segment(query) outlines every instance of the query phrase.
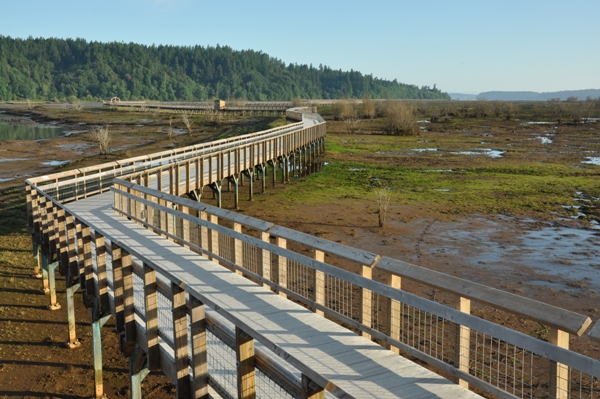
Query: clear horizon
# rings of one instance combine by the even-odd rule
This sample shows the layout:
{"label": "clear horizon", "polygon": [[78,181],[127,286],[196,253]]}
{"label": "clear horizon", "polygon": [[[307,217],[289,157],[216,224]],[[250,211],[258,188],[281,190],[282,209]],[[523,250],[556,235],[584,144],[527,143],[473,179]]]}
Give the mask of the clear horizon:
{"label": "clear horizon", "polygon": [[433,0],[417,3],[388,0],[369,5],[353,0],[320,2],[309,0],[299,7],[292,3],[265,0],[259,4],[233,0],[226,4],[188,0],[131,0],[124,2],[108,0],[101,3],[66,0],[59,3],[23,0],[2,5],[3,23],[0,34],[17,38],[82,38],[90,41],[191,46],[207,46],[226,45],[236,50],[250,49],[263,52],[288,64],[326,65],[334,69],[353,70],[380,78],[421,86],[436,86],[445,92],[473,94],[489,91],[525,91],[548,92],[568,90],[600,89],[600,76],[597,72],[600,56],[596,43],[600,33],[596,19],[600,12],[600,2],[593,0],[570,2],[531,0],[525,3],[511,0],[500,3],[468,1],[446,2]]}

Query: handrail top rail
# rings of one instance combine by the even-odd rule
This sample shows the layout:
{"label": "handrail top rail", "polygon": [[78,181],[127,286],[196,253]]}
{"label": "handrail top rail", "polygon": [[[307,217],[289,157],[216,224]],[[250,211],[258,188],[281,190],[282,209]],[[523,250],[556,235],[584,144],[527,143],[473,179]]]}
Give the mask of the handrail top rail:
{"label": "handrail top rail", "polygon": [[[148,200],[137,197],[140,202],[154,206],[158,209],[189,220],[219,232],[227,231],[231,237],[247,242],[261,248],[303,264],[310,268],[330,274],[340,279],[383,295],[389,298],[418,308],[435,315],[456,323],[469,327],[498,338],[506,342],[554,359],[559,362],[574,367],[581,367],[583,362],[591,370],[595,370],[591,374],[600,377],[600,361],[585,356],[561,347],[476,316],[390,286],[385,284],[353,273],[321,261],[316,260],[304,255],[232,230],[228,228],[158,204],[152,203]],[[190,294],[196,296],[201,295],[189,287],[182,279],[154,261],[145,257],[143,253],[124,242],[117,242],[121,247],[170,279],[174,284],[179,285]],[[123,193],[126,197],[132,195],[112,187],[110,191]],[[182,241],[179,245],[183,244],[195,247],[193,243]],[[101,232],[105,236],[111,239],[111,232]],[[365,331],[372,331],[369,327],[363,326]],[[117,211],[124,217],[128,215]]]}
{"label": "handrail top rail", "polygon": [[433,287],[442,289],[472,300],[517,314],[558,329],[581,336],[593,321],[587,316],[528,298],[500,290],[467,280],[391,258],[382,256],[376,267],[387,272]]}
{"label": "handrail top rail", "polygon": [[355,248],[305,233],[281,226],[275,226],[269,231],[272,235],[286,239],[297,243],[306,245],[329,254],[335,255],[362,265],[373,267],[380,258],[380,256],[370,252]]}
{"label": "handrail top rail", "polygon": [[217,216],[223,218],[232,222],[241,224],[245,226],[250,227],[263,232],[268,232],[274,223],[268,222],[221,208],[202,203],[189,199],[162,192],[127,181],[116,178],[113,181],[113,187],[111,187],[111,191],[121,191],[114,187],[114,186],[119,185],[130,188],[136,191],[176,204],[188,207],[195,210]]}
{"label": "handrail top rail", "polygon": [[590,331],[589,330],[588,336],[592,339],[600,342],[600,320],[598,320]]}
{"label": "handrail top rail", "polygon": [[[382,270],[415,281],[453,293],[496,308],[506,310],[510,312],[558,329],[581,336],[593,321],[587,316],[550,305],[525,297],[510,293],[446,274],[417,266],[402,261],[361,250],[277,225],[271,225],[269,232],[272,236],[284,238],[345,259]],[[200,210],[201,205],[196,202],[161,192],[118,179],[114,182],[123,182],[125,186],[133,188],[138,191],[162,198],[166,198],[173,203],[181,203]],[[217,208],[219,213],[229,220],[233,220],[235,212],[227,211]],[[254,221],[257,226],[266,226],[265,222],[242,215]],[[208,209],[204,211],[211,213]]]}

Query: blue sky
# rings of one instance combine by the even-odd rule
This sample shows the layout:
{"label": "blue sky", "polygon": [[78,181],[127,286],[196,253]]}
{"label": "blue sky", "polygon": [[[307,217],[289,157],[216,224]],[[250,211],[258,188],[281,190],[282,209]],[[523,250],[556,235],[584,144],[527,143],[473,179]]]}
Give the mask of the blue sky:
{"label": "blue sky", "polygon": [[141,0],[63,1],[0,0],[0,34],[19,38],[38,37],[80,38],[105,42],[112,41],[157,44],[214,46],[218,44],[234,48],[259,50],[288,63],[327,65],[335,69],[356,70],[379,77],[421,86],[437,84],[438,88],[450,92],[477,93],[490,90],[549,91],[600,88],[600,0],[438,1],[431,0],[409,1],[365,1],[345,0],[261,1]]}

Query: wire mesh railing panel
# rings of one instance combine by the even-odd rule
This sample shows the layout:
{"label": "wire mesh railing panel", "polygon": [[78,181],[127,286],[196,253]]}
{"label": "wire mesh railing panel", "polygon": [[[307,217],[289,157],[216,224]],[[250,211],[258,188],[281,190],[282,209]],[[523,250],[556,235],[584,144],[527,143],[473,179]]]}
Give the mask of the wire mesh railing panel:
{"label": "wire mesh railing panel", "polygon": [[135,308],[141,315],[145,315],[145,302],[144,287],[144,283],[143,278],[139,276],[135,273],[133,273],[133,282],[134,300]]}
{"label": "wire mesh railing panel", "polygon": [[284,389],[266,374],[262,372],[258,367],[255,371],[256,383],[256,397],[260,399],[276,399],[285,398],[294,399],[294,397]]}
{"label": "wire mesh railing panel", "polygon": [[219,386],[225,389],[225,394],[229,397],[237,397],[237,378],[236,355],[235,351],[228,346],[208,329],[206,334],[207,348],[207,353],[208,371],[210,378],[215,380]]}
{"label": "wire mesh railing panel", "polygon": [[248,243],[245,242],[241,243],[243,256],[242,259],[242,264],[245,269],[253,273],[257,274],[262,275],[262,250]]}
{"label": "wire mesh railing panel", "polygon": [[172,301],[159,291],[157,293],[158,328],[160,336],[167,341],[172,346],[174,341],[173,330],[172,305]]}
{"label": "wire mesh railing panel", "polygon": [[314,284],[315,280],[315,274],[314,270],[298,262],[288,259],[287,260],[287,288],[302,296],[311,300],[315,300],[315,288]]}
{"label": "wire mesh railing panel", "polygon": [[330,275],[325,275],[325,282],[324,292],[325,300],[325,306],[330,309],[354,320],[361,321],[361,301],[360,297],[361,293],[361,288],[349,282]]}
{"label": "wire mesh railing panel", "polygon": [[[221,233],[217,233],[218,251],[217,255],[231,262],[236,263],[235,254],[235,242],[234,238]],[[240,256],[241,259],[241,253]]]}

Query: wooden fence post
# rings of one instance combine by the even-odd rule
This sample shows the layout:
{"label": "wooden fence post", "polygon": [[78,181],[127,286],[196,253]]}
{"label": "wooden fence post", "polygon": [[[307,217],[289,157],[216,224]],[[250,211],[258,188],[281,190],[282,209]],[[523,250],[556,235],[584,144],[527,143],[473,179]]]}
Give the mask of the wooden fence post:
{"label": "wooden fence post", "polygon": [[[315,269],[315,278],[314,282],[315,296],[315,302],[321,305],[325,305],[325,283],[326,281],[324,272]],[[325,253],[322,251],[314,249],[314,259],[323,263],[325,259]],[[324,316],[324,311],[318,309],[315,311],[317,315]]]}
{"label": "wooden fence post", "polygon": [[[278,282],[281,287],[287,288],[287,259],[279,255],[277,258],[278,272]],[[285,238],[277,237],[276,241],[276,245],[282,248],[287,248],[287,241]],[[279,295],[287,299],[287,294],[279,291]]]}
{"label": "wooden fence post", "polygon": [[144,293],[145,315],[146,322],[147,352],[147,356],[148,368],[151,370],[156,370],[160,369],[160,352],[158,332],[158,317],[157,294],[156,271],[144,263],[143,265],[144,271]]}
{"label": "wooden fence post", "polygon": [[[234,251],[233,256],[234,262],[237,266],[244,267],[243,256],[243,245],[241,240],[234,239]],[[242,226],[238,223],[233,223],[233,231],[241,233],[242,231]],[[242,271],[236,269],[235,272],[239,275],[243,275]]]}
{"label": "wooden fence post", "polygon": [[193,397],[199,399],[209,399],[208,386],[208,372],[206,338],[206,324],[204,304],[195,298],[191,297],[191,330],[192,338],[192,368],[194,384],[193,391]]}
{"label": "wooden fence post", "polygon": [[[570,393],[569,390],[569,384],[570,380],[569,375],[569,367],[563,364],[555,362],[550,362],[550,388],[549,397],[555,399],[568,399]],[[552,327],[550,330],[549,342],[567,350],[569,349],[569,333],[565,331]]]}
{"label": "wooden fence post", "polygon": [[238,399],[254,399],[256,395],[255,372],[255,362],[254,339],[248,335],[238,327],[236,326],[235,330],[236,336],[236,354],[237,376]]}
{"label": "wooden fence post", "polygon": [[[372,327],[372,291],[362,287],[361,292],[361,320],[362,324],[369,328]],[[365,278],[372,279],[372,267],[365,265],[361,265],[361,276]],[[362,336],[368,339],[371,339],[371,335],[363,331]]]}
{"label": "wooden fence post", "polygon": [[190,396],[191,388],[188,370],[188,350],[187,317],[185,291],[177,284],[171,282],[172,298],[172,315],[173,329],[174,351],[174,357],[176,377],[176,397],[179,399],[188,399]]}
{"label": "wooden fence post", "polygon": [[[455,367],[464,372],[469,373],[470,353],[470,328],[457,324],[456,328],[454,362]],[[471,304],[471,300],[457,295],[456,309],[462,312],[470,314]],[[455,383],[463,387],[468,389],[468,382],[465,381],[459,378],[455,378]]]}
{"label": "wooden fence post", "polygon": [[[271,282],[271,253],[267,250],[263,249],[261,252],[261,276],[267,280]],[[265,242],[270,242],[270,234],[267,232],[261,232],[261,240]],[[268,289],[271,289],[268,284],[264,283],[263,286]]]}
{"label": "wooden fence post", "polygon": [[[391,299],[389,304],[390,308],[388,318],[389,334],[391,338],[401,341],[402,317],[402,311],[403,305],[401,302]],[[391,286],[392,288],[401,289],[401,277],[391,273],[387,273],[388,278],[387,284]],[[399,348],[391,345],[390,350],[398,354],[400,354]]]}

